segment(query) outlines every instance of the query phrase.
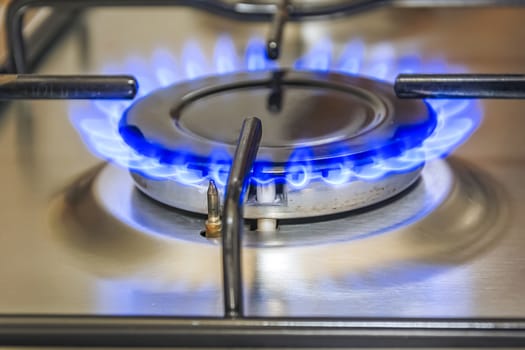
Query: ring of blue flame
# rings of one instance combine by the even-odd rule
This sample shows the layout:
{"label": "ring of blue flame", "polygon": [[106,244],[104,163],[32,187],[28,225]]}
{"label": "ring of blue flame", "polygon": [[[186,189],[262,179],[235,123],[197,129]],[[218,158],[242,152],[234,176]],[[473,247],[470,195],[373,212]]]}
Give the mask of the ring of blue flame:
{"label": "ring of blue flame", "polygon": [[[295,188],[303,188],[313,181],[321,181],[334,186],[342,185],[355,180],[375,181],[392,174],[409,172],[421,167],[426,161],[446,156],[471,135],[479,124],[482,112],[478,102],[470,100],[426,100],[435,113],[436,125],[433,132],[421,143],[394,156],[372,155],[365,161],[356,162],[347,158],[336,158],[320,166],[308,163],[308,149],[299,149],[293,153],[280,175],[274,177],[274,171],[263,164],[256,166],[251,178],[254,182],[263,184],[274,181],[282,181]],[[221,187],[225,185],[231,163],[231,157],[223,152],[212,155],[212,162],[197,162],[189,155],[184,157],[184,161],[166,162],[139,152],[125,142],[119,132],[119,124],[125,111],[133,102],[115,100],[111,101],[98,101],[88,104],[70,103],[71,120],[92,152],[102,158],[153,179],[170,180],[192,186],[204,186],[211,178]],[[243,60],[239,57],[230,36],[222,36],[217,41],[214,52],[213,63],[209,63],[198,44],[192,41],[188,42],[183,50],[181,60],[182,71],[177,71],[177,60],[168,50],[160,49],[154,52],[149,63],[137,57],[130,57],[122,67],[108,66],[102,71],[107,74],[130,73],[136,76],[139,82],[139,97],[146,95],[157,88],[167,86],[180,81],[197,79],[204,76],[230,73],[238,71],[254,71],[277,69],[277,63],[266,58],[264,40],[254,38],[248,43]],[[350,41],[338,59],[333,57],[333,51],[329,41],[322,41],[294,63],[295,70],[335,71],[344,74],[360,75],[390,82],[400,73],[451,73],[466,72],[462,67],[453,66],[440,59],[425,62],[416,55],[397,55],[390,44],[377,45],[371,50],[366,50],[363,42],[359,40]]]}

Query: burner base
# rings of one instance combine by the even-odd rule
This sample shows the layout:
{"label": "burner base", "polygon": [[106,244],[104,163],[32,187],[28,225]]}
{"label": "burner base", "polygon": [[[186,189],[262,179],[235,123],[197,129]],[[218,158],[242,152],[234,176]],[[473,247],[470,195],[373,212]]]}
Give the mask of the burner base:
{"label": "burner base", "polygon": [[[314,217],[336,214],[361,208],[381,202],[398,194],[406,189],[418,179],[422,168],[419,168],[411,172],[391,175],[385,178],[373,181],[353,181],[340,184],[333,184],[322,181],[316,181],[309,184],[309,186],[297,189],[289,185],[280,185],[270,184],[253,186],[249,189],[244,210],[245,219],[294,219]],[[202,214],[207,214],[207,195],[208,181],[203,181],[197,184],[188,185],[169,180],[153,180],[132,171],[131,175],[139,189],[148,196],[166,205],[191,212]],[[219,187],[220,197],[224,199],[224,187]]]}
{"label": "burner base", "polygon": [[[455,179],[449,166],[445,161],[437,160],[427,164],[410,190],[400,194],[395,200],[374,207],[342,214],[301,220],[280,220],[278,232],[254,232],[249,226],[255,221],[247,220],[243,240],[244,244],[257,247],[309,245],[343,241],[362,238],[384,233],[411,224],[433,211],[444,202],[454,188]],[[110,165],[104,168],[95,180],[93,189],[96,200],[104,211],[143,234],[203,244],[214,242],[200,236],[207,216],[188,213],[161,205],[140,193],[126,170],[116,166]]]}

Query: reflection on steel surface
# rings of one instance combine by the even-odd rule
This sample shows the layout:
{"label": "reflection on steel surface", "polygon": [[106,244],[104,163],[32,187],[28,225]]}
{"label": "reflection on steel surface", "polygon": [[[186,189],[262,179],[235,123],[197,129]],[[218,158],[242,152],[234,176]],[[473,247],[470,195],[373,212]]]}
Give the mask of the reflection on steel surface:
{"label": "reflection on steel surface", "polygon": [[[442,164],[432,168],[437,175],[434,181],[453,180],[440,184],[449,190],[434,187],[422,189],[431,210],[401,224],[388,226],[384,221],[385,231],[363,236],[356,235],[352,228],[376,224],[369,216],[401,211],[404,196],[384,205],[315,224],[292,224],[277,236],[258,235],[257,241],[247,233],[248,244],[268,247],[245,248],[243,261],[244,279],[247,292],[245,299],[247,313],[261,315],[322,315],[328,312],[335,316],[387,315],[391,312],[410,315],[419,312],[411,308],[419,303],[426,304],[429,300],[416,299],[406,305],[400,301],[410,297],[410,287],[428,279],[433,281],[424,294],[417,293],[413,296],[442,299],[446,293],[450,307],[420,310],[427,316],[450,315],[464,311],[458,305],[473,298],[476,291],[469,286],[456,293],[450,290],[446,282],[439,282],[441,273],[460,284],[470,284],[466,267],[454,267],[461,263],[466,263],[492,245],[503,234],[506,217],[505,201],[492,181],[479,171],[454,160],[451,165],[452,174],[447,175],[447,167]],[[120,185],[115,176],[125,178],[125,171],[110,167],[87,175],[70,187],[63,197],[56,199],[53,208],[53,225],[65,257],[77,267],[108,279],[99,286],[100,300],[106,300],[104,305],[114,300],[115,312],[127,314],[139,313],[221,315],[220,248],[200,236],[203,217],[187,214],[159,205],[133,190],[132,181]],[[107,175],[115,186],[106,198],[99,187]],[[360,305],[370,300],[377,304],[380,293],[386,293],[383,302],[398,305],[393,309],[382,304]],[[417,195],[426,180],[423,174],[423,179],[406,196]],[[155,308],[155,302],[173,306],[168,310]],[[339,226],[339,234],[331,237],[330,227]],[[171,230],[161,232],[162,222],[170,224]],[[399,289],[405,294],[398,299],[392,292]],[[190,293],[194,298],[180,298],[181,293]],[[192,310],[178,303],[192,303]]]}

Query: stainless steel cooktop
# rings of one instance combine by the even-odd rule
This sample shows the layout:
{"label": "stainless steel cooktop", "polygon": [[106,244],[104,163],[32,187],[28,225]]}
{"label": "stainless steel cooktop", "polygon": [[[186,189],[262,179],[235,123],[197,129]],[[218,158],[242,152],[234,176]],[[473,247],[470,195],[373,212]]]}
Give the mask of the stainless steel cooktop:
{"label": "stainless steel cooktop", "polygon": [[[419,207],[402,206],[406,198],[356,215],[352,227],[336,227],[337,221],[323,221],[327,237],[312,237],[306,224],[303,232],[295,232],[301,244],[290,243],[278,235],[268,238],[267,247],[247,247],[244,252],[245,309],[248,316],[403,317],[524,317],[525,218],[521,213],[525,205],[524,101],[483,101],[484,119],[476,133],[450,157],[428,165],[433,176],[423,177],[406,196],[417,196],[422,187],[426,188]],[[15,102],[4,105],[0,117],[0,156],[3,190],[0,199],[0,314],[20,314],[222,316],[220,248],[191,233],[171,232],[169,223],[180,219],[180,214],[154,203],[132,188],[128,173],[112,168],[90,154],[70,122],[68,110],[73,102]],[[336,21],[292,24],[287,29],[283,62],[291,62],[322,36],[330,36],[337,47],[352,38],[361,37],[369,44],[391,43],[399,51],[417,48],[424,58],[443,57],[453,63],[466,64],[471,71],[492,73],[522,71],[525,64],[523,20],[525,9],[384,9]],[[132,54],[148,56],[159,45],[178,53],[187,39],[197,40],[209,55],[220,32],[230,33],[240,48],[255,34],[265,35],[266,24],[239,23],[184,9],[118,9],[90,10],[40,66],[38,73],[95,73],[108,61],[122,61]],[[106,190],[100,185],[111,173],[120,180]],[[402,210],[421,211],[422,215],[411,216]],[[406,215],[413,219],[406,222],[396,217]]]}

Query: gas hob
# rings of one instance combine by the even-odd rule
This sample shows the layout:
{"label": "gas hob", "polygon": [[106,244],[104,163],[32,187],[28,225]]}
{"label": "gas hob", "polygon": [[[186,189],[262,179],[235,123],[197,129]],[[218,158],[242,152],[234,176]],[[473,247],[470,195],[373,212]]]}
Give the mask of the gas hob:
{"label": "gas hob", "polygon": [[[454,73],[457,66],[479,73],[521,72],[525,58],[518,45],[524,38],[522,8],[416,9],[384,8],[328,22],[288,23],[278,70],[248,65],[274,64],[257,55],[248,56],[258,36],[264,38],[268,24],[235,22],[195,10],[171,8],[111,8],[86,11],[78,22],[49,52],[36,74],[136,74],[141,95],[127,113],[128,124],[139,128],[143,135],[166,133],[153,141],[163,149],[180,150],[177,137],[192,138],[191,153],[162,153],[163,162],[151,163],[157,154],[122,131],[124,123],[111,124],[112,108],[129,108],[120,101],[17,101],[4,105],[0,118],[0,156],[4,186],[0,214],[2,226],[0,276],[0,338],[6,345],[25,343],[15,335],[24,333],[27,345],[39,335],[50,344],[60,344],[60,329],[73,330],[71,345],[181,344],[186,345],[322,345],[420,345],[446,338],[452,344],[473,344],[492,341],[494,345],[519,343],[525,309],[523,301],[523,221],[525,157],[522,136],[524,102],[517,100],[470,101],[467,108],[458,100],[449,101],[445,114],[456,109],[476,122],[470,130],[431,157],[386,171],[370,182],[364,165],[378,158],[344,138],[381,124],[377,111],[384,104],[374,102],[381,87],[366,85],[378,77],[388,82],[380,62],[402,62],[440,68],[441,73]],[[209,211],[207,192],[212,179],[218,190],[221,205],[243,118],[258,117],[262,120],[262,137],[252,183],[248,186],[244,208],[242,272],[244,315],[225,319],[220,239],[202,234]],[[226,108],[211,97],[182,108],[175,131],[152,123],[156,108],[165,102],[170,114],[178,101],[170,95],[187,95],[205,87],[248,81],[266,81],[263,93],[248,91],[239,105],[233,92]],[[400,102],[416,113],[402,115],[422,119],[421,139],[400,142],[379,153],[384,160],[422,146],[439,125],[439,113],[429,113],[421,100],[400,100],[393,95],[379,99],[398,111]],[[366,82],[345,82],[351,77],[340,69],[346,48],[357,39],[363,44],[363,64],[371,70],[353,72]],[[288,87],[294,79],[316,84],[342,84],[361,88],[359,98],[350,103],[345,93]],[[231,39],[226,62],[237,62],[217,75],[217,43],[226,37]],[[122,158],[107,136],[114,131],[142,158]],[[159,48],[176,58],[173,71],[156,71]],[[319,113],[317,106],[333,109],[326,124],[293,116]],[[358,121],[336,112],[360,107],[368,105]],[[226,145],[215,154],[202,139]],[[326,148],[341,161],[326,162]],[[496,332],[498,327],[516,329],[512,335]],[[433,111],[439,110],[440,99],[428,102]],[[261,108],[253,115],[243,115],[252,106]],[[275,98],[276,86],[284,86],[281,98]],[[471,328],[488,330],[486,334],[469,333]],[[291,140],[290,131],[305,129]],[[56,327],[56,335],[41,330]],[[332,65],[319,62],[328,56]],[[331,341],[320,333],[337,336]],[[290,119],[298,125],[283,126]],[[472,31],[480,23],[492,23]]]}

